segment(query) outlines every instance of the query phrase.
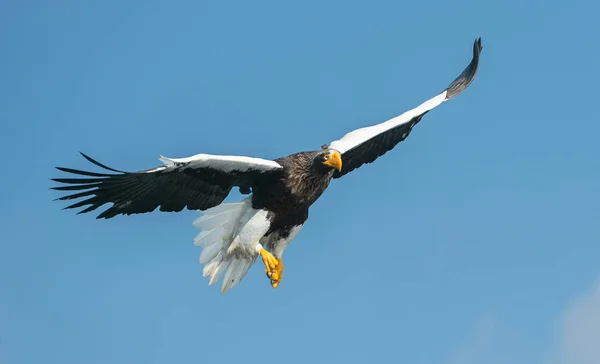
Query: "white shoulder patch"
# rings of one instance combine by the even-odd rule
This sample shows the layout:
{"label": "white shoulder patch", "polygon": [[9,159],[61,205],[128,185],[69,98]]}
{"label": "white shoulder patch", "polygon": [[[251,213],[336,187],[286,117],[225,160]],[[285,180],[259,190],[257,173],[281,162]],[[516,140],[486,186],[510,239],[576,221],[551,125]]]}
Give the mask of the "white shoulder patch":
{"label": "white shoulder patch", "polygon": [[350,150],[376,136],[398,126],[408,122],[417,116],[436,107],[446,100],[447,91],[445,91],[440,94],[428,100],[417,107],[387,121],[371,126],[357,129],[345,135],[340,139],[333,142],[329,145],[329,148],[337,150],[342,154]]}
{"label": "white shoulder patch", "polygon": [[209,167],[225,172],[238,171],[243,172],[251,170],[267,171],[282,168],[282,166],[276,162],[271,160],[241,156],[229,156],[202,154],[198,154],[193,156],[185,158],[169,158],[162,156],[159,159],[168,167],[172,167],[177,163],[189,163],[190,167],[202,168]]}

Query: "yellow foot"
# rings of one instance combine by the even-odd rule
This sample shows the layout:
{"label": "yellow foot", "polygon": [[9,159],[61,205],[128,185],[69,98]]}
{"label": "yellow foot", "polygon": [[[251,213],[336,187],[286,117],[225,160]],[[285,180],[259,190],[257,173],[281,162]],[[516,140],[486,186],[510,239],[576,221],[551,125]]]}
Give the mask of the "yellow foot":
{"label": "yellow foot", "polygon": [[281,258],[277,259],[269,252],[264,249],[260,249],[260,255],[262,259],[265,266],[267,276],[271,281],[272,288],[276,288],[280,283],[284,267]]}
{"label": "yellow foot", "polygon": [[272,273],[271,277],[269,277],[271,280],[271,284],[273,288],[277,288],[281,281],[284,269],[284,266],[281,258],[277,258],[278,264],[275,271],[275,272]]}

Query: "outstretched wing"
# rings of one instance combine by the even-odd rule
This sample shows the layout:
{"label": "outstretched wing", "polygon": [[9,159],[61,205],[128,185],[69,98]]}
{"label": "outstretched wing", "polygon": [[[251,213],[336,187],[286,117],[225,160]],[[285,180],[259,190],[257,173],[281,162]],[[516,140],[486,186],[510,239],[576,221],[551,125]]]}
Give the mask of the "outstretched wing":
{"label": "outstretched wing", "polygon": [[191,210],[204,210],[219,204],[225,199],[234,186],[247,189],[260,179],[267,178],[281,171],[283,167],[276,162],[257,158],[200,154],[187,158],[178,159],[160,158],[164,165],[153,169],[136,172],[125,172],[108,167],[81,153],[89,161],[96,165],[114,173],[104,173],[90,172],[67,168],[56,167],[61,171],[86,177],[80,178],[56,178],[52,180],[66,185],[52,188],[61,191],[81,191],[58,198],[57,200],[68,200],[86,197],[86,199],[66,207],[66,209],[88,206],[78,213],[90,212],[107,203],[114,203],[111,207],[100,214],[96,218],[111,218],[119,214],[134,214],[151,212],[160,206],[160,211],[179,212],[185,207]]}
{"label": "outstretched wing", "polygon": [[328,147],[341,152],[343,165],[342,171],[334,173],[334,178],[338,178],[350,172],[366,163],[371,163],[394,147],[408,136],[413,128],[425,114],[442,103],[456,96],[469,86],[475,77],[478,67],[480,55],[482,49],[481,38],[477,38],[473,46],[473,57],[470,63],[464,70],[444,91],[415,108],[385,122],[375,125],[358,129],[347,134],[342,138],[331,143]]}

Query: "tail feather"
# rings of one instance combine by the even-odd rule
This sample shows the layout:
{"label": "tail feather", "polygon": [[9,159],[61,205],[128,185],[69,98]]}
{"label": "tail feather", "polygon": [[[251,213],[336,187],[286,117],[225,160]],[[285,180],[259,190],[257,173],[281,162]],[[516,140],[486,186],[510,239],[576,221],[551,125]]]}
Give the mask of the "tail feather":
{"label": "tail feather", "polygon": [[218,227],[211,230],[205,230],[199,233],[194,240],[194,245],[196,246],[205,248],[209,246],[213,245],[222,240],[222,238],[225,232],[223,226]]}
{"label": "tail feather", "polygon": [[198,218],[193,222],[193,226],[198,229],[205,230],[211,230],[217,227],[225,225],[231,213],[230,211],[226,211],[216,214],[204,215]]}
{"label": "tail feather", "polygon": [[211,277],[209,282],[209,286],[213,285],[218,281],[229,266],[231,261],[227,261],[221,260],[215,271]]}
{"label": "tail feather", "polygon": [[222,262],[223,258],[223,251],[220,251],[214,259],[213,259],[208,263],[204,265],[203,272],[203,276],[206,277],[212,277],[214,274],[219,264]]}
{"label": "tail feather", "polygon": [[[230,211],[236,209],[238,209],[247,203],[245,201],[243,202],[227,203],[223,203],[219,205],[215,206],[204,211],[205,216],[206,215],[211,215],[213,216],[221,213]],[[202,218],[201,216],[200,219]]]}
{"label": "tail feather", "polygon": [[203,276],[210,278],[209,285],[214,285],[220,278],[224,276],[221,288],[221,294],[226,292],[237,285],[244,277],[256,259],[256,255],[252,256],[254,252],[248,254],[248,250],[242,250],[246,253],[240,255],[231,252],[241,245],[250,250],[247,242],[241,242],[240,239],[248,239],[248,235],[241,232],[258,211],[252,208],[250,199],[237,203],[227,203],[219,205],[204,211],[204,215],[194,220],[193,226],[202,230],[194,239],[194,245],[203,248],[199,258],[199,263],[204,265]]}
{"label": "tail feather", "polygon": [[221,293],[224,293],[230,289],[234,287],[239,283],[254,261],[251,261],[243,259],[232,259],[230,266],[225,275],[222,284]]}
{"label": "tail feather", "polygon": [[223,246],[222,243],[216,243],[214,244],[204,248],[201,253],[199,259],[200,264],[204,264],[208,263],[218,256],[217,255],[221,252]]}

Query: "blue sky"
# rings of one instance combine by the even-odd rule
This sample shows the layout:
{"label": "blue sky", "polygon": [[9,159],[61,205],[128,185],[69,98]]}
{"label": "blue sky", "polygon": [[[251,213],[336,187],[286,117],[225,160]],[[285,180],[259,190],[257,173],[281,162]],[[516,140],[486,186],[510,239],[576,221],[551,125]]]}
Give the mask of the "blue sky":
{"label": "blue sky", "polygon": [[[7,1],[0,4],[0,99],[0,149],[3,165],[0,213],[0,362],[14,364],[260,362],[270,359],[287,363],[369,362],[438,363],[576,363],[600,363],[600,350],[593,342],[600,334],[600,209],[599,114],[595,107],[600,79],[597,14],[600,6],[591,1],[464,1],[298,2],[102,1]],[[383,158],[335,182],[311,210],[308,224],[285,252],[286,271],[280,288],[272,290],[260,265],[255,265],[241,284],[223,296],[202,277],[191,223],[199,212],[157,213],[100,221],[62,209],[49,179],[58,176],[53,166],[89,167],[77,151],[83,151],[116,169],[137,170],[158,166],[157,156],[183,157],[199,153],[246,155],[271,158],[320,147],[355,128],[383,121],[415,106],[442,90],[470,61],[472,41],[480,35],[484,46],[478,77],[467,91],[427,115],[407,140]]]}

